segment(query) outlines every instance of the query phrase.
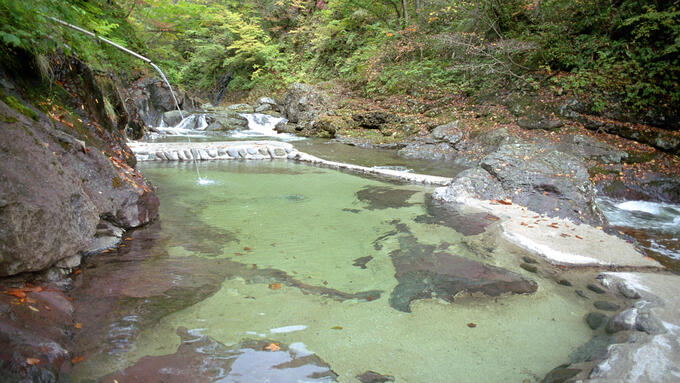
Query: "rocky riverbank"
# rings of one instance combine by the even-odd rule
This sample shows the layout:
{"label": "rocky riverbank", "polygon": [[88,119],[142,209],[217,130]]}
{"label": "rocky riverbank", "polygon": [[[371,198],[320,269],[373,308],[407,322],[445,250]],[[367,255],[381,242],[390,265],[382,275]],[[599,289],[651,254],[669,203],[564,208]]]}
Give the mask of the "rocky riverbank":
{"label": "rocky riverbank", "polygon": [[[108,76],[97,76],[87,65],[75,58],[57,54],[41,58],[17,49],[14,55],[5,55],[0,67],[0,125],[3,133],[0,137],[0,276],[4,276],[0,306],[1,381],[56,381],[55,371],[71,363],[70,350],[73,307],[60,281],[78,273],[82,256],[121,246],[125,231],[145,225],[157,218],[159,202],[152,187],[135,168],[136,160],[126,143],[125,129],[130,127],[134,111],[126,108],[116,81]],[[49,67],[49,77],[42,72],[40,65]]]}

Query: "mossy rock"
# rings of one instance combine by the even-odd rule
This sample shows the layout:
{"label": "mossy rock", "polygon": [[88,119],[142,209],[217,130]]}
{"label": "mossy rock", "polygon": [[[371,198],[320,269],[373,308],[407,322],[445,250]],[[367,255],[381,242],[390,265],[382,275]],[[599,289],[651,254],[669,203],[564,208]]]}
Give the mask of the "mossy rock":
{"label": "mossy rock", "polygon": [[39,116],[35,111],[28,107],[24,105],[21,101],[16,98],[12,96],[4,96],[3,99],[4,102],[13,109],[22,114],[38,122]]}

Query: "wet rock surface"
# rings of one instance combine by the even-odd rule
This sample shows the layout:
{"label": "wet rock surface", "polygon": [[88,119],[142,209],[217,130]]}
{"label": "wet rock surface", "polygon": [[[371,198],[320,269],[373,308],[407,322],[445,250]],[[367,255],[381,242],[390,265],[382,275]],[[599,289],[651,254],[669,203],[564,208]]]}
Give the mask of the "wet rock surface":
{"label": "wet rock surface", "polygon": [[415,221],[421,223],[437,224],[449,227],[466,236],[476,235],[483,233],[496,217],[486,213],[463,213],[459,206],[443,203],[442,201],[427,197],[425,202],[426,206],[427,214],[416,217]]}
{"label": "wet rock surface", "polygon": [[[145,77],[138,80],[129,87],[128,92],[130,100],[130,109],[135,109],[146,126],[159,126],[165,112],[172,111],[177,109],[169,87],[162,79],[153,77]],[[178,89],[174,89],[180,109],[185,110],[192,110],[196,108],[195,102]]]}
{"label": "wet rock surface", "polygon": [[360,375],[357,375],[356,378],[362,383],[377,383],[394,382],[395,380],[393,376],[388,375],[384,375],[374,371],[369,370]]}
{"label": "wet rock surface", "polygon": [[402,232],[398,237],[400,248],[389,253],[396,271],[395,276],[399,283],[391,293],[389,301],[391,306],[397,310],[405,312],[411,312],[410,304],[414,300],[420,299],[439,298],[452,303],[458,293],[479,293],[489,296],[498,296],[511,293],[515,294],[534,293],[538,287],[535,282],[524,279],[519,275],[503,269],[485,264],[477,261],[438,250],[437,246],[420,244],[410,232]]}
{"label": "wet rock surface", "polygon": [[[233,346],[227,346],[207,336],[203,336],[185,328],[180,328],[176,331],[181,338],[181,343],[176,353],[169,355],[145,357],[124,370],[102,378],[100,382],[150,382],[154,381],[173,382],[188,382],[240,381],[246,377],[250,381],[260,381],[293,382],[297,381],[314,382],[325,382],[334,381],[337,376],[332,370],[330,366],[316,355],[297,349],[291,345],[285,345],[269,340],[244,340]],[[275,343],[278,347],[271,350],[265,348]]]}

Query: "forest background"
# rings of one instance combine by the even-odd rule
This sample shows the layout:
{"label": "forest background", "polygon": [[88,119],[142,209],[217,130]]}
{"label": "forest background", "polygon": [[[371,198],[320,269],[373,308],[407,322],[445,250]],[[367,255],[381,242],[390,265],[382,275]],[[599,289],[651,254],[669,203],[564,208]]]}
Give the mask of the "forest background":
{"label": "forest background", "polygon": [[558,95],[570,92],[593,101],[589,105],[594,113],[614,100],[635,113],[655,112],[670,113],[680,104],[680,1],[644,0],[489,0],[467,1],[419,0],[81,0],[66,1],[48,0],[19,1],[0,0],[0,38],[3,54],[11,54],[12,49],[21,48],[40,55],[62,48],[74,52],[96,69],[113,72],[128,79],[140,76],[141,63],[106,45],[94,44],[90,38],[54,24],[50,15],[81,26],[151,58],[167,72],[170,81],[203,96],[214,94],[216,87],[225,86],[231,95],[258,95],[278,92],[293,82],[331,82],[347,87],[363,97],[378,98],[399,94],[415,97],[436,97],[444,93],[456,93],[474,99],[498,93],[499,89],[518,91],[548,89]]}

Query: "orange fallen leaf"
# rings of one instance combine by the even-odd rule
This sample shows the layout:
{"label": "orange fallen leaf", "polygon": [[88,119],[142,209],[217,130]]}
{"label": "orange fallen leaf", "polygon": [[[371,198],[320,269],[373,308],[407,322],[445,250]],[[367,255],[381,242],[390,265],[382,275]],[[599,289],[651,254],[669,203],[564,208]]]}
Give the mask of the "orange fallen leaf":
{"label": "orange fallen leaf", "polygon": [[26,363],[29,365],[35,365],[39,363],[40,363],[40,359],[36,358],[32,358],[28,357],[27,359],[26,357]]}
{"label": "orange fallen leaf", "polygon": [[80,275],[78,274],[82,273],[82,269],[78,269],[74,271],[73,274],[74,275]]}
{"label": "orange fallen leaf", "polygon": [[584,239],[578,235],[575,235],[575,238],[580,239]]}
{"label": "orange fallen leaf", "polygon": [[472,322],[471,322],[466,325],[470,328],[475,328],[476,326],[476,324]]}
{"label": "orange fallen leaf", "polygon": [[82,327],[82,323],[79,322],[75,324],[75,326],[77,329],[81,329]]}
{"label": "orange fallen leaf", "polygon": [[489,214],[488,214],[484,217],[488,220],[492,221],[496,221],[500,220],[500,218]]}
{"label": "orange fallen leaf", "polygon": [[253,250],[249,247],[244,247],[243,250],[246,251],[251,251]]}
{"label": "orange fallen leaf", "polygon": [[18,298],[24,298],[26,297],[26,293],[20,289],[10,289],[5,291],[6,294],[14,296]]}
{"label": "orange fallen leaf", "polygon": [[270,285],[269,283],[269,288],[273,290],[277,290],[281,288],[281,283],[271,283]]}
{"label": "orange fallen leaf", "polygon": [[490,201],[493,203],[495,203],[505,205],[512,205],[512,202],[509,200],[497,200],[495,199]]}
{"label": "orange fallen leaf", "polygon": [[270,344],[264,347],[264,350],[272,351],[272,352],[281,350],[280,349],[280,346],[276,343],[270,343]]}
{"label": "orange fallen leaf", "polygon": [[71,361],[74,364],[81,362],[85,360],[85,357],[83,356],[79,356],[72,358]]}

